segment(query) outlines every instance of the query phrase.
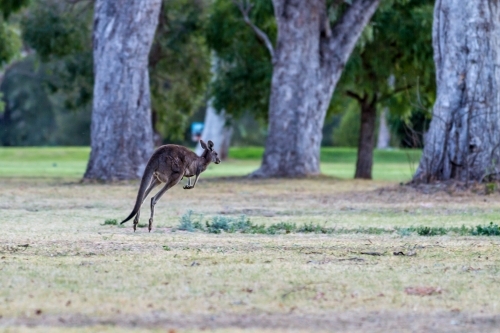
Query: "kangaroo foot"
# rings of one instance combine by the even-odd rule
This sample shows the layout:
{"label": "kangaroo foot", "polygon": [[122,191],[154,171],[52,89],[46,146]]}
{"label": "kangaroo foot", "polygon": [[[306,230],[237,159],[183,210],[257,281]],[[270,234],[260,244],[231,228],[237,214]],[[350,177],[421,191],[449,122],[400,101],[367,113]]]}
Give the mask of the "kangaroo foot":
{"label": "kangaroo foot", "polygon": [[153,220],[151,217],[149,220],[149,223],[148,228],[149,232],[150,232],[152,228]]}
{"label": "kangaroo foot", "polygon": [[133,222],[133,229],[135,233],[137,226],[137,225],[139,221],[137,217],[136,217]]}

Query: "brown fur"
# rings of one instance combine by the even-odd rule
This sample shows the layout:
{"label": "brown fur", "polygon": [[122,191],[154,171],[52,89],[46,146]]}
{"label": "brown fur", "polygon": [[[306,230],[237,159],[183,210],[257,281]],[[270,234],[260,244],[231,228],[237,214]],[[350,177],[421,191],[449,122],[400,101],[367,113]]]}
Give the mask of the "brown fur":
{"label": "brown fur", "polygon": [[[220,160],[217,155],[217,152],[213,150],[213,142],[208,140],[208,145],[200,139],[200,144],[204,150],[201,156],[197,156],[194,152],[187,148],[182,146],[170,144],[159,147],[152,155],[147,164],[141,182],[134,208],[128,217],[120,223],[123,224],[135,216],[133,228],[135,232],[139,220],[141,205],[152,189],[162,183],[165,183],[164,187],[151,199],[151,215],[149,221],[149,231],[151,231],[153,221],[154,209],[155,204],[166,191],[178,183],[186,176],[189,182],[182,188],[187,189],[194,188],[200,175],[208,166],[212,162],[219,164]],[[192,186],[191,184],[191,177],[196,177]]]}

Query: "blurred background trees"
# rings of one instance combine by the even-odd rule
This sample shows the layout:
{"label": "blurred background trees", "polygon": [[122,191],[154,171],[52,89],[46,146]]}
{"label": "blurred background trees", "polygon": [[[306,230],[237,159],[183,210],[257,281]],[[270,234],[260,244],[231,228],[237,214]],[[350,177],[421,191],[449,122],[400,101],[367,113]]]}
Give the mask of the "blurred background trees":
{"label": "blurred background trees", "polygon": [[[265,43],[245,21],[239,4],[245,4],[249,21],[266,35],[273,46],[278,37],[278,27],[272,0],[233,1],[227,0],[163,0],[158,25],[149,57],[152,119],[155,145],[170,142],[192,145],[189,130],[192,121],[203,121],[208,101],[212,101],[213,110],[225,110],[227,125],[233,129],[232,145],[264,145],[268,130],[273,60]],[[2,67],[0,90],[3,95],[3,110],[0,114],[0,145],[90,145],[91,104],[94,84],[92,50],[93,1],[32,0],[0,2],[2,13],[0,60]],[[430,119],[430,110],[435,98],[435,79],[431,45],[431,33],[433,1],[384,0],[371,21],[365,28],[348,61],[326,112],[325,124],[322,128],[321,145],[351,146],[360,147],[356,177],[370,178],[372,152],[382,111],[386,107],[392,147],[421,148]],[[327,20],[334,25],[350,6],[349,2],[327,0]],[[210,70],[212,56],[217,57],[218,65],[213,77]]]}

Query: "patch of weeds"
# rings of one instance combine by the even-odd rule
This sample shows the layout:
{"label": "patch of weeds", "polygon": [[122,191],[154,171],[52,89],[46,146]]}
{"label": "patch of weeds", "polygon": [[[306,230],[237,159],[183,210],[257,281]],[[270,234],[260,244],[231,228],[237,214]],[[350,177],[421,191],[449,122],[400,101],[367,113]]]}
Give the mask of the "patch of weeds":
{"label": "patch of weeds", "polygon": [[308,224],[305,224],[302,226],[296,229],[297,232],[302,233],[329,233],[327,229],[327,228],[324,227],[317,224],[313,224],[312,222]]}
{"label": "patch of weeds", "polygon": [[235,219],[231,219],[228,223],[230,227],[229,228],[229,232],[238,232],[247,233],[252,230],[254,226],[251,222],[249,218],[248,219],[245,215],[241,215],[240,217]]}
{"label": "patch of weeds", "polygon": [[496,236],[500,235],[500,229],[498,225],[497,224],[493,224],[493,222],[490,222],[490,224],[485,226],[479,226],[481,225],[475,226],[477,227],[471,231],[472,235],[477,235],[492,236]]}
{"label": "patch of weeds", "polygon": [[415,228],[416,233],[421,236],[434,236],[445,235],[450,231],[443,227],[432,227],[424,226],[420,226]]}
{"label": "patch of weeds", "polygon": [[217,234],[223,231],[229,233],[234,233],[238,232],[242,233],[261,234],[265,234],[270,232],[264,225],[258,225],[251,222],[249,218],[244,215],[238,216],[240,217],[222,216],[218,215],[213,217],[210,221],[205,221],[205,226],[204,228],[200,221],[195,222],[197,223],[193,223],[193,228],[210,233],[215,233]]}
{"label": "patch of weeds", "polygon": [[167,245],[163,245],[163,250],[167,251],[171,251],[171,248]]}
{"label": "patch of weeds", "polygon": [[453,228],[453,232],[461,236],[465,236],[470,234],[471,232],[471,228],[469,228],[464,225],[463,225],[459,228]]}
{"label": "patch of weeds", "polygon": [[194,213],[192,210],[188,210],[185,214],[181,216],[180,223],[177,229],[186,231],[193,232],[196,230],[202,230],[204,229],[201,220],[202,222],[203,215]]}
{"label": "patch of weeds", "polygon": [[118,225],[118,221],[115,219],[106,219],[103,224],[100,225]]}
{"label": "patch of weeds", "polygon": [[224,216],[214,216],[211,222],[206,222],[206,229],[208,233],[213,233],[218,234],[222,232],[220,231],[226,231],[226,232],[230,230],[231,218],[232,217]]}
{"label": "patch of weeds", "polygon": [[138,223],[137,226],[139,228],[144,228],[148,226],[148,224],[144,223]]}
{"label": "patch of weeds", "polygon": [[297,227],[295,223],[291,223],[282,222],[275,224],[274,224],[268,227],[266,233],[271,234],[275,234],[280,232],[283,231],[287,234],[288,234],[297,230]]}
{"label": "patch of weeds", "polygon": [[405,237],[410,236],[412,233],[413,232],[411,228],[399,228],[395,230],[397,231],[397,232],[400,236]]}

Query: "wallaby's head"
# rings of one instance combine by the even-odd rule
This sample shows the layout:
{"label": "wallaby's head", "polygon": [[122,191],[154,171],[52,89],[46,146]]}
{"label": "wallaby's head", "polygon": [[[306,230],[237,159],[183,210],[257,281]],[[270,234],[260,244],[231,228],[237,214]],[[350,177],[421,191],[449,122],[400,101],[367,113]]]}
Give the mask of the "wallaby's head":
{"label": "wallaby's head", "polygon": [[207,145],[203,140],[200,140],[201,147],[205,150],[204,151],[202,155],[203,156],[209,159],[216,164],[219,164],[221,161],[218,156],[217,152],[213,149],[214,143],[210,140],[209,140]]}

